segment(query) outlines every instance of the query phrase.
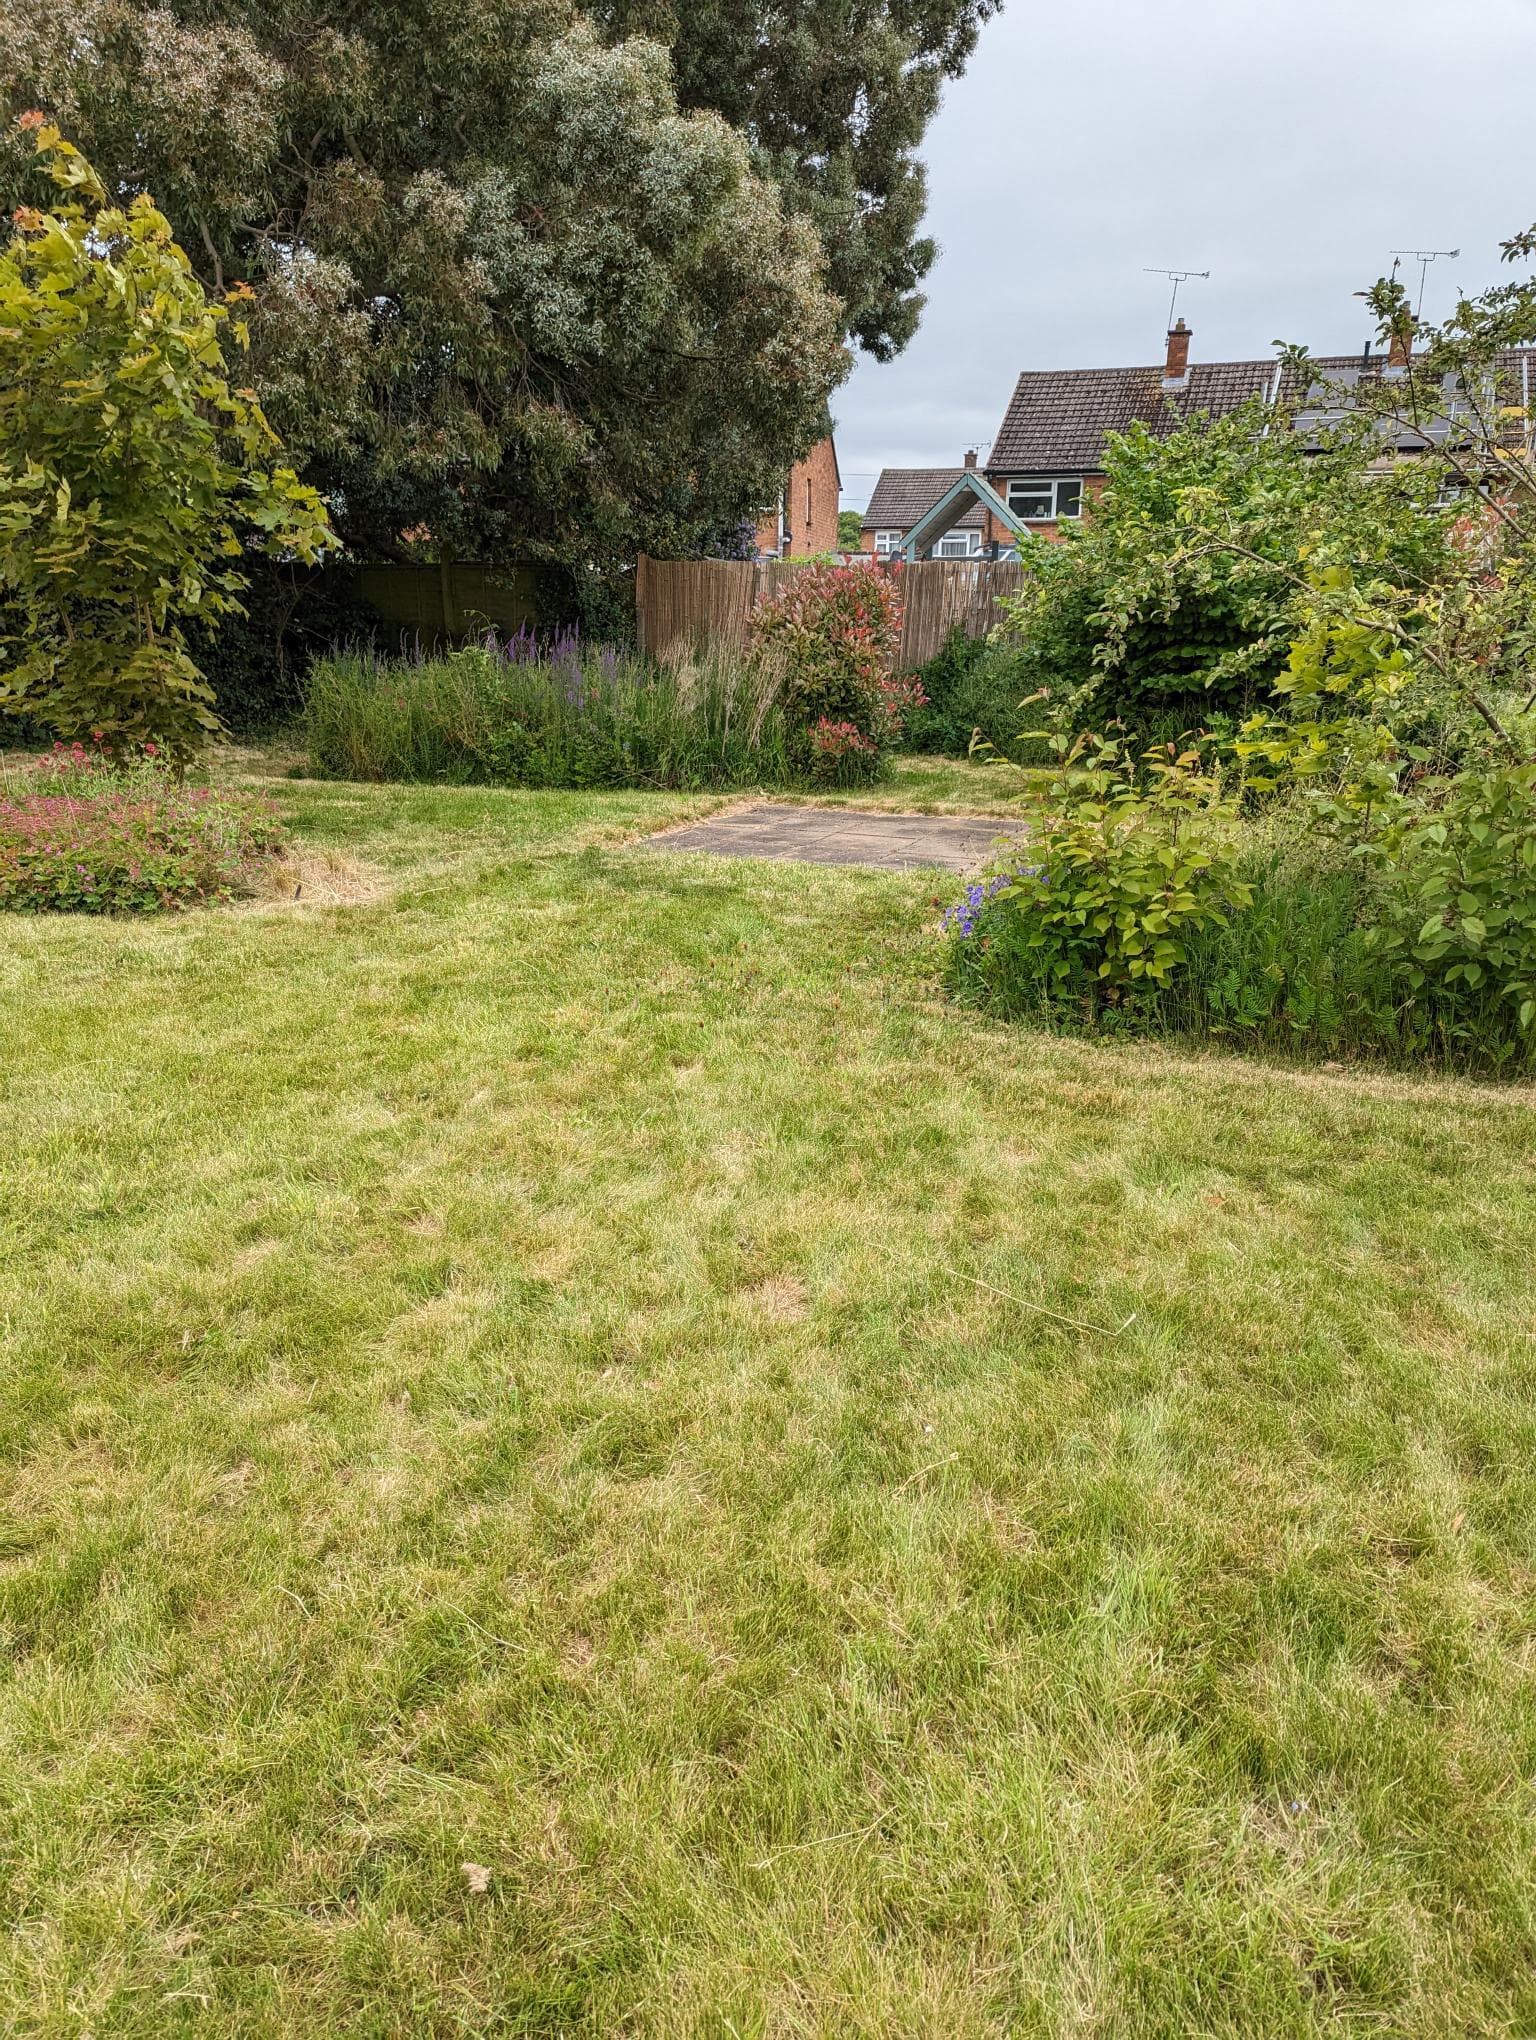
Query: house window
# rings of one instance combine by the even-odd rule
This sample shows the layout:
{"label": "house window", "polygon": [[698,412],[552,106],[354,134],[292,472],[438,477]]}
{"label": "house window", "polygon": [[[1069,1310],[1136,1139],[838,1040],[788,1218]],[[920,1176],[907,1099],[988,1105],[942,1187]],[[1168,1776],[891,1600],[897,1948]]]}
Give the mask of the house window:
{"label": "house window", "polygon": [[1009,482],[1008,488],[1008,506],[1015,516],[1026,522],[1040,522],[1080,517],[1083,487],[1081,478],[1033,478]]}
{"label": "house window", "polygon": [[934,557],[945,559],[961,559],[978,557],[982,549],[981,533],[975,530],[965,531],[956,530],[944,535],[933,548]]}
{"label": "house window", "polygon": [[877,557],[890,557],[901,550],[904,534],[899,531],[882,530],[875,533],[875,550]]}

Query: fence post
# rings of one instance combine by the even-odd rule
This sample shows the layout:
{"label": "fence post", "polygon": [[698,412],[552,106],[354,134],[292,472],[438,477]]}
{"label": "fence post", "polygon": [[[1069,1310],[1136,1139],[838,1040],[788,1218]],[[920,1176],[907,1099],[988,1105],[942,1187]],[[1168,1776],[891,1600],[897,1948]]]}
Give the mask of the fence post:
{"label": "fence post", "polygon": [[439,587],[442,635],[451,641],[457,634],[452,582],[453,568],[446,549],[440,549],[439,562]]}

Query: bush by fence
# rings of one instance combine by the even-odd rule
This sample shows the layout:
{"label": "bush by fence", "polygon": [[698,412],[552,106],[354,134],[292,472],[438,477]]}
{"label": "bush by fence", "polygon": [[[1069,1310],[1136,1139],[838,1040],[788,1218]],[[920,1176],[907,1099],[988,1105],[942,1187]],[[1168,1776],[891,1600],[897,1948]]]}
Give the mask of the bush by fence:
{"label": "bush by fence", "polygon": [[1048,762],[1041,746],[1020,734],[1028,715],[1022,704],[1030,689],[1026,659],[1020,647],[1011,641],[970,638],[957,626],[938,655],[923,666],[918,675],[927,702],[907,713],[904,749],[964,758],[978,745],[986,746],[990,753],[1024,765]]}

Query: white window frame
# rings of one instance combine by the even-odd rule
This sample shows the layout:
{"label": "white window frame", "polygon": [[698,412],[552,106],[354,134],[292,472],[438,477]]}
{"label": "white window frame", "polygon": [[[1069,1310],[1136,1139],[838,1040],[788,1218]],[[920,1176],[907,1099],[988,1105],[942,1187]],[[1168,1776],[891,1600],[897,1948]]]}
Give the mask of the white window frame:
{"label": "white window frame", "polygon": [[[1022,522],[1031,523],[1053,522],[1081,517],[1084,491],[1083,477],[1078,476],[1013,478],[1007,484],[1007,506]],[[1049,507],[1043,511],[1024,511],[1015,500],[1016,493],[1019,497],[1044,498]],[[1063,491],[1076,491],[1076,507],[1061,508]]]}
{"label": "white window frame", "polygon": [[905,536],[904,532],[893,530],[877,530],[874,539],[874,550],[877,558],[890,558],[901,551]]}
{"label": "white window frame", "polygon": [[968,530],[953,529],[940,537],[932,546],[932,556],[937,559],[967,559],[980,557],[982,550],[982,533],[973,528]]}

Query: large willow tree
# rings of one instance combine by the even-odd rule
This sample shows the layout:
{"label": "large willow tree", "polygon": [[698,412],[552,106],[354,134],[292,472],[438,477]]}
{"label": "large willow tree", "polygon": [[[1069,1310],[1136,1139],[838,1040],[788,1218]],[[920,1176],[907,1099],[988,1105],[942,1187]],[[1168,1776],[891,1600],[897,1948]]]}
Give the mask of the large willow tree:
{"label": "large willow tree", "polygon": [[[849,306],[832,285],[814,206],[787,199],[758,137],[699,100],[680,108],[669,45],[548,0],[218,0],[158,8],[134,0],[0,0],[0,82],[13,110],[41,106],[89,153],[118,192],[152,191],[208,287],[252,283],[252,380],[299,468],[331,497],[339,531],[358,552],[389,555],[416,534],[464,555],[603,559],[637,547],[672,551],[768,501],[787,462],[815,437],[845,364]],[[30,196],[23,155],[0,159],[0,200]]]}

